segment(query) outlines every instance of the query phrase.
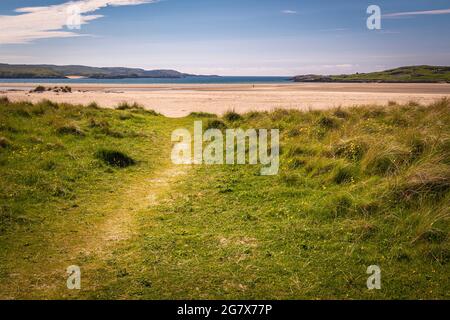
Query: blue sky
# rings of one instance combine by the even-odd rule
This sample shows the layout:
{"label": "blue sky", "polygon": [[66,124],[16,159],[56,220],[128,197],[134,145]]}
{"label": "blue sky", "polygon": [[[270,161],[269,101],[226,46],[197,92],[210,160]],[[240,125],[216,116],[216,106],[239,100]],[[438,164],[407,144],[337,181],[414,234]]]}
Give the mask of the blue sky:
{"label": "blue sky", "polygon": [[[427,64],[440,65],[450,65],[450,0],[389,0],[385,1],[343,0],[310,1],[306,0],[172,0],[155,1],[147,0],[79,0],[90,4],[94,9],[82,14],[87,17],[80,30],[70,30],[61,23],[60,11],[52,9],[52,5],[67,4],[68,0],[1,0],[0,5],[0,63],[23,63],[80,64],[94,66],[116,66],[139,67],[149,69],[168,68],[190,73],[230,75],[291,75],[311,73],[331,74],[373,71],[405,65]],[[382,30],[370,30],[366,28],[367,7],[372,4],[379,5],[383,15],[395,13],[409,13],[404,15],[382,18]],[[42,6],[38,11],[31,9],[15,11],[19,8]],[[48,25],[53,30],[41,30]]]}

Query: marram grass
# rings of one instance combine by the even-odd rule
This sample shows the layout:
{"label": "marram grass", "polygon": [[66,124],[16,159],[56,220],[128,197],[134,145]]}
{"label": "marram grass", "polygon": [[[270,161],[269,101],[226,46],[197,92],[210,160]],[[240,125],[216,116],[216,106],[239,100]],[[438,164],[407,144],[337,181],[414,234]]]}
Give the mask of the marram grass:
{"label": "marram grass", "polygon": [[[428,106],[415,104],[359,107],[307,112],[280,110],[239,114],[230,111],[222,118],[206,113],[196,113],[181,119],[169,119],[133,105],[123,104],[116,110],[101,109],[94,103],[87,107],[51,103],[12,103],[0,97],[0,297],[5,298],[68,298],[159,299],[163,298],[286,299],[448,299],[450,290],[449,271],[450,249],[449,228],[450,206],[450,101],[442,100]],[[275,176],[260,176],[258,166],[199,166],[176,168],[187,172],[177,178],[170,160],[172,130],[181,127],[192,128],[193,120],[203,119],[210,127],[279,128],[281,135],[280,173]],[[76,292],[67,290],[65,280],[67,266],[75,264],[82,268],[82,289]],[[381,266],[382,290],[368,290],[366,268],[371,265]]]}

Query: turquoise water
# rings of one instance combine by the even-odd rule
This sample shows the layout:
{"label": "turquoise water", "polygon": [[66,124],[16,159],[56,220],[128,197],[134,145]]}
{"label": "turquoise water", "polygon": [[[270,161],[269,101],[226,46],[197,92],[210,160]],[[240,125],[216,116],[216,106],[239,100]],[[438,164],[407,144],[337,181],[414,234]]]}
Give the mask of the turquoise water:
{"label": "turquoise water", "polygon": [[189,77],[177,79],[153,78],[137,78],[115,79],[0,79],[0,83],[57,83],[78,84],[83,83],[116,84],[192,84],[250,84],[273,83],[286,83],[290,82],[290,77],[255,77],[247,76],[249,77],[237,76],[226,76],[222,77]]}

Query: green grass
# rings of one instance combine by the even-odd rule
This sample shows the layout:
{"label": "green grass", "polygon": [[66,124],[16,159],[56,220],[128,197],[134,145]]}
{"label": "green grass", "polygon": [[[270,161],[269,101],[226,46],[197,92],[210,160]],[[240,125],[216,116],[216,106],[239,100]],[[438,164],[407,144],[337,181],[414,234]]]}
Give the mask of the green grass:
{"label": "green grass", "polygon": [[[170,135],[173,129],[181,127],[192,128],[194,119],[202,116],[207,123],[209,114],[196,114],[180,119],[171,119],[133,109],[111,110],[69,105],[13,103],[0,99],[0,195],[1,199],[0,238],[0,293],[5,298],[107,298],[160,299],[164,298],[285,299],[449,299],[448,265],[450,256],[449,222],[450,184],[450,102],[446,99],[425,107],[417,104],[366,107],[304,112],[283,110],[237,115],[229,114],[221,119],[208,119],[212,127],[281,128],[281,168],[278,176],[260,176],[259,166],[192,166],[186,175],[161,186],[158,173],[170,167]],[[102,245],[102,238],[94,235],[116,227],[115,218],[130,215],[131,233],[122,240]],[[76,292],[65,290],[65,267],[77,263],[82,269],[82,291]],[[380,265],[382,272],[382,290],[369,291],[366,287],[367,266]],[[107,162],[119,154],[136,162],[130,166],[115,166]],[[160,190],[157,198],[144,205],[139,205],[154,185]],[[120,137],[109,132],[123,133]]]}
{"label": "green grass", "polygon": [[400,83],[435,83],[439,82],[450,83],[450,67],[446,66],[430,66],[425,65],[421,66],[407,66],[383,71],[367,73],[360,73],[345,75],[333,75],[327,76],[311,75],[294,77],[294,80],[300,82],[306,81],[307,82],[377,82]]}
{"label": "green grass", "polygon": [[134,68],[112,67],[101,68],[76,65],[69,66],[43,65],[0,64],[0,78],[64,78],[68,76],[83,76],[91,78],[134,78],[138,77],[149,78],[181,78],[188,75],[174,70],[145,70]]}
{"label": "green grass", "polygon": [[[191,121],[166,119],[151,112],[136,112],[132,110],[105,110],[96,108],[52,103],[45,101],[37,104],[23,103],[10,103],[5,99],[0,99],[0,175],[0,275],[1,297],[53,297],[52,293],[34,288],[37,274],[44,274],[49,283],[55,282],[50,270],[61,267],[63,277],[71,259],[77,260],[79,253],[69,253],[69,249],[89,238],[92,233],[90,228],[108,219],[118,205],[128,205],[124,195],[131,185],[148,184],[147,179],[170,163],[170,131],[178,127],[190,125]],[[122,166],[133,162],[137,164],[128,167]],[[11,274],[21,274],[16,280]],[[57,298],[62,295],[53,293]]]}

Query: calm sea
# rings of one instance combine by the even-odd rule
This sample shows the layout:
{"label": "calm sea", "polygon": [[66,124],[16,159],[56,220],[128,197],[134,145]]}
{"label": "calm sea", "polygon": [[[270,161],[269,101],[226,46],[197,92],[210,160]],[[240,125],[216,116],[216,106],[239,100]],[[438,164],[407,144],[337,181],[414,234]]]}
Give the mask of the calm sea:
{"label": "calm sea", "polygon": [[70,84],[89,83],[112,84],[181,84],[239,84],[248,84],[275,83],[286,83],[290,82],[290,77],[265,77],[226,76],[222,77],[189,77],[177,79],[153,78],[137,78],[115,79],[0,79],[0,83],[65,83]]}

